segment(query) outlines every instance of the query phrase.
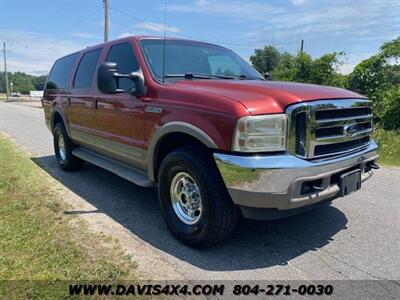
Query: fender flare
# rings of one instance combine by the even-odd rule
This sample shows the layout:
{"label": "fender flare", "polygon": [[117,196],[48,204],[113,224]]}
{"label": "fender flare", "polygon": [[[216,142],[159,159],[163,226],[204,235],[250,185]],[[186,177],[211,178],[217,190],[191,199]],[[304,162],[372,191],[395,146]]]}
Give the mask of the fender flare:
{"label": "fender flare", "polygon": [[203,131],[197,127],[189,123],[177,121],[168,123],[161,127],[157,129],[150,142],[147,151],[147,169],[149,178],[153,181],[155,181],[154,170],[155,156],[158,145],[162,138],[171,133],[183,133],[189,135],[203,143],[207,148],[218,149],[217,144],[213,141],[211,137],[209,136]]}
{"label": "fender flare", "polygon": [[66,131],[68,136],[71,138],[71,135],[69,129],[68,124],[66,120],[65,116],[63,112],[60,107],[54,106],[51,113],[50,126],[52,134],[54,131],[54,117],[56,113],[60,115],[62,119],[64,126],[64,127]]}

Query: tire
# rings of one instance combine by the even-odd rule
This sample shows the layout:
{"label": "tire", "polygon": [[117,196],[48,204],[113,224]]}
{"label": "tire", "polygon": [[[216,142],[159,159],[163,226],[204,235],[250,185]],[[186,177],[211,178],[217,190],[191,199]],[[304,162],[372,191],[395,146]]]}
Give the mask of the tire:
{"label": "tire", "polygon": [[[57,123],[54,130],[53,138],[53,142],[55,154],[58,163],[61,169],[65,171],[75,171],[79,170],[83,167],[84,161],[77,157],[73,156],[72,152],[73,148],[73,144],[68,136],[64,127],[62,123]],[[62,146],[61,138],[64,146]]]}
{"label": "tire", "polygon": [[[162,162],[158,174],[158,189],[160,206],[165,221],[172,234],[178,239],[184,243],[193,247],[203,246],[217,243],[225,239],[233,232],[240,217],[240,210],[232,201],[225,186],[215,163],[209,153],[193,147],[184,147],[176,150],[167,155]],[[179,187],[186,186],[181,182],[189,182],[190,191],[193,192],[193,183],[197,186],[200,196],[201,207],[196,210],[192,213],[192,217],[182,218],[184,214],[178,212],[186,210],[178,208],[183,206],[179,204],[185,199],[185,195],[176,197],[174,192],[176,187],[182,192],[185,188],[179,189]],[[174,207],[172,199],[181,199],[182,201],[174,201]],[[194,201],[191,196],[186,196],[190,201]],[[191,194],[196,199],[198,193]]]}

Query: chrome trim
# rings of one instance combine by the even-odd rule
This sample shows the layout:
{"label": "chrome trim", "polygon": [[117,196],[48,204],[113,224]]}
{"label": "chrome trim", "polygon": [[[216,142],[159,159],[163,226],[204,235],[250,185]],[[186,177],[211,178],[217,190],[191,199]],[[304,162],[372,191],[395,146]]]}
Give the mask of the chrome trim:
{"label": "chrome trim", "polygon": [[370,128],[365,130],[356,132],[355,134],[349,135],[343,135],[331,136],[320,138],[316,138],[316,141],[321,141],[323,142],[318,142],[318,145],[332,144],[336,143],[349,141],[354,140],[354,136],[355,137],[358,139],[371,135],[368,133],[372,132],[372,129]]}
{"label": "chrome trim", "polygon": [[[321,120],[317,120],[317,123],[321,124],[326,123],[338,123],[342,122],[347,123],[346,121],[354,121],[362,119],[370,119],[372,118],[372,114],[368,114],[368,115],[359,116],[342,118],[334,118]],[[361,123],[363,122],[358,122]]]}
{"label": "chrome trim", "polygon": [[[358,131],[352,135],[335,135],[316,138],[316,130],[319,129],[333,127],[343,127],[347,125],[371,122],[371,128],[372,128],[372,115],[370,114],[352,117],[342,117],[318,120],[316,118],[316,112],[321,111],[336,110],[358,108],[372,108],[372,102],[365,99],[341,99],[337,100],[323,100],[304,102],[289,106],[286,110],[288,117],[288,151],[292,154],[307,159],[313,159],[325,156],[334,156],[344,152],[353,152],[357,147],[343,151],[321,155],[315,155],[315,148],[319,145],[339,143],[358,139],[370,135],[372,129],[368,129]],[[305,143],[303,147],[305,151],[304,156],[296,152],[296,127],[295,116],[301,113],[306,113]]]}
{"label": "chrome trim", "polygon": [[[234,203],[241,206],[286,209],[294,208],[318,202],[332,197],[336,197],[339,191],[337,184],[329,184],[332,175],[358,165],[362,171],[363,181],[367,180],[373,172],[364,172],[366,163],[374,161],[378,158],[376,142],[372,141],[367,147],[360,151],[331,159],[323,159],[312,161],[306,160],[289,154],[261,156],[241,156],[218,153],[214,153],[214,158],[227,188]],[[305,195],[301,193],[302,182],[322,179],[323,190],[310,194]]]}
{"label": "chrome trim", "polygon": [[178,218],[185,224],[190,225],[194,225],[201,219],[203,210],[203,203],[201,194],[200,189],[197,183],[188,173],[184,172],[178,172],[173,178],[170,185],[170,197],[172,206],[175,213]]}
{"label": "chrome trim", "polygon": [[60,134],[58,138],[58,150],[59,156],[61,161],[64,162],[66,158],[66,151],[64,138],[62,134]]}

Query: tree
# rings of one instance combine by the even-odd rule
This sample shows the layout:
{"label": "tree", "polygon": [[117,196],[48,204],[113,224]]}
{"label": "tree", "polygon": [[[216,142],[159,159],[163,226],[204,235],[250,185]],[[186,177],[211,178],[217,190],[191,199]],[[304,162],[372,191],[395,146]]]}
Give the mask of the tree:
{"label": "tree", "polygon": [[[8,72],[9,83],[13,82],[13,91],[22,93],[26,94],[33,90],[43,90],[46,79],[46,75],[40,76],[35,76],[27,74],[22,72],[18,72],[12,73]],[[0,92],[5,93],[5,79],[4,72],[0,72]]]}
{"label": "tree", "polygon": [[303,52],[298,54],[295,56],[285,53],[281,54],[278,65],[274,69],[272,72],[272,77],[277,80],[290,81],[309,83],[324,85],[337,86],[343,87],[346,83],[346,76],[337,73],[337,68],[341,63],[338,58],[344,53],[334,53],[326,54],[318,58],[314,59],[308,54]]}
{"label": "tree", "polygon": [[21,72],[16,72],[10,75],[9,81],[13,83],[13,91],[18,92],[25,94],[29,94],[29,91],[34,90],[34,85],[33,85],[31,76]]}
{"label": "tree", "polygon": [[255,49],[255,54],[250,57],[250,60],[253,65],[257,70],[263,74],[267,72],[270,72],[278,65],[280,57],[280,54],[278,50],[272,46],[266,46],[262,49]]}
{"label": "tree", "polygon": [[296,77],[295,72],[296,72],[294,56],[286,52],[282,54],[281,53],[278,65],[273,69],[272,74],[272,78],[275,79],[285,81],[293,81]]}
{"label": "tree", "polygon": [[400,37],[388,42],[384,43],[380,48],[380,52],[361,62],[356,66],[351,74],[345,75],[338,73],[338,68],[342,63],[339,58],[345,53],[341,52],[328,53],[314,59],[308,54],[303,52],[293,55],[285,52],[281,53],[271,46],[266,46],[262,49],[256,49],[254,54],[249,58],[253,64],[260,72],[271,72],[273,80],[291,81],[309,83],[332,86],[343,87],[350,89],[366,96],[373,102],[374,116],[374,122],[385,129],[396,130],[400,130]]}
{"label": "tree", "polygon": [[358,64],[349,77],[349,88],[367,96],[373,103],[375,122],[380,124],[385,129],[400,129],[400,93],[399,89],[400,85],[400,36],[390,42],[385,43],[380,49],[381,50],[378,54],[374,55]]}
{"label": "tree", "polygon": [[337,86],[342,87],[345,85],[345,81],[346,77],[342,75],[337,72],[338,68],[342,63],[338,58],[344,54],[343,52],[336,52],[332,53],[326,54],[318,58],[313,61],[312,66],[311,82],[316,84],[323,85]]}
{"label": "tree", "polygon": [[32,80],[32,82],[35,88],[35,90],[44,90],[44,87],[47,77],[46,75],[42,75],[42,76],[33,77]]}

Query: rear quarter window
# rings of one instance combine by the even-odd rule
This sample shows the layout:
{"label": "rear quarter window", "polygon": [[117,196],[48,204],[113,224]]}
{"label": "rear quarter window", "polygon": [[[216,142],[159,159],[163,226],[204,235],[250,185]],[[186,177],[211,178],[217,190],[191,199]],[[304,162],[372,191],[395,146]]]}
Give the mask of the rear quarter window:
{"label": "rear quarter window", "polygon": [[68,81],[72,71],[72,69],[78,57],[78,53],[74,54],[70,55],[57,60],[52,68],[47,80],[46,87],[47,90],[62,89],[67,89]]}

